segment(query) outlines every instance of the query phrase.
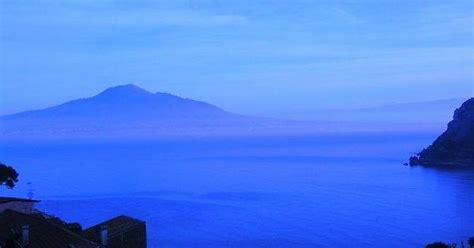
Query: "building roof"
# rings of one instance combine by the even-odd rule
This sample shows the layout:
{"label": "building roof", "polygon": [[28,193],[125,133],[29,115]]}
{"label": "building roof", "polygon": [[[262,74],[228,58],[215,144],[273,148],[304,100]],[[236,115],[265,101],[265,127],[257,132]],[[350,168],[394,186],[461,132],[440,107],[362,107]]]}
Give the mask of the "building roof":
{"label": "building roof", "polygon": [[27,199],[23,198],[7,197],[0,197],[0,204],[10,202],[40,202],[37,200]]}
{"label": "building roof", "polygon": [[29,237],[30,243],[29,248],[38,248],[42,247],[55,248],[64,248],[72,245],[77,248],[94,248],[98,247],[98,244],[88,240],[77,234],[48,221],[48,220],[37,215],[30,215],[21,213],[11,210],[6,210],[0,214],[0,236],[5,237],[12,236],[13,232],[17,234],[21,234],[22,226],[29,225],[30,231]]}
{"label": "building roof", "polygon": [[84,230],[83,233],[84,236],[91,240],[98,240],[101,226],[106,226],[108,231],[109,238],[113,238],[117,236],[121,235],[125,232],[141,226],[145,224],[145,222],[125,215],[121,215],[93,226]]}

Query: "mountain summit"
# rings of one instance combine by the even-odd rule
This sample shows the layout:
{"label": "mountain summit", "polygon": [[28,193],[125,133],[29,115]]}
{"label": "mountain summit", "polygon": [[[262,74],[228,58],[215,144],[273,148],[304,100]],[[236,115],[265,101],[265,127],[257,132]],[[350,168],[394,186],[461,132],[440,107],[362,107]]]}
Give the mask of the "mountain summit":
{"label": "mountain summit", "polygon": [[147,97],[152,95],[154,94],[133,84],[128,84],[126,85],[122,85],[108,88],[96,96],[98,97]]}

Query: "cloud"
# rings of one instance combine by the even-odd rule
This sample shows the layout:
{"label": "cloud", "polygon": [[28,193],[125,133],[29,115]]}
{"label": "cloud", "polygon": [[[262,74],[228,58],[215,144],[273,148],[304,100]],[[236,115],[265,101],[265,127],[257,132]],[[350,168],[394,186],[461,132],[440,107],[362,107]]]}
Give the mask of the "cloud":
{"label": "cloud", "polygon": [[[176,9],[157,6],[153,6],[147,9],[143,6],[131,8],[120,7],[116,5],[92,4],[92,3],[85,5],[88,7],[79,7],[68,2],[63,4],[48,3],[27,5],[25,4],[5,4],[5,10],[1,12],[5,26],[11,23],[18,25],[53,27],[81,27],[99,30],[102,28],[132,28],[165,27],[169,26],[178,27],[213,27],[239,25],[248,24],[248,19],[246,16],[215,12],[203,11],[195,9]],[[23,16],[26,18],[18,18],[18,16]]]}
{"label": "cloud", "polygon": [[[54,87],[65,82],[79,89],[85,86],[95,89],[112,81],[149,83],[168,82],[165,86],[172,91],[178,89],[191,97],[197,87],[204,94],[222,98],[223,105],[239,107],[239,102],[227,102],[226,98],[240,94],[243,98],[250,94],[257,100],[264,94],[278,105],[279,99],[273,98],[271,89],[280,89],[285,93],[290,92],[307,99],[314,99],[316,95],[335,102],[344,101],[344,97],[332,92],[350,93],[379,88],[404,87],[420,91],[427,97],[444,97],[445,91],[450,89],[452,97],[464,93],[473,79],[472,36],[473,11],[467,3],[454,3],[444,4],[410,1],[303,0],[287,1],[229,1],[149,0],[123,1],[119,0],[19,1],[1,0],[0,14],[2,18],[0,38],[4,47],[2,71],[9,88],[7,96],[15,101],[34,99],[13,92],[23,92],[24,88],[39,89],[38,82]],[[377,96],[382,102],[387,96],[404,97],[406,93],[386,91]],[[238,93],[243,88],[252,89]],[[76,93],[65,89],[71,95]]]}
{"label": "cloud", "polygon": [[247,24],[248,20],[246,17],[238,15],[214,14],[205,14],[197,12],[185,11],[171,11],[149,10],[151,11],[129,12],[120,12],[108,13],[104,15],[94,15],[86,14],[87,18],[87,23],[91,23],[97,25],[103,25],[121,27],[162,27],[171,26],[194,27],[207,27],[226,26]]}
{"label": "cloud", "polygon": [[359,16],[356,16],[356,15],[343,8],[339,7],[328,7],[322,11],[324,17],[328,19],[328,21],[332,21],[336,20],[341,23],[344,24],[353,24],[351,25],[362,24],[366,22]]}

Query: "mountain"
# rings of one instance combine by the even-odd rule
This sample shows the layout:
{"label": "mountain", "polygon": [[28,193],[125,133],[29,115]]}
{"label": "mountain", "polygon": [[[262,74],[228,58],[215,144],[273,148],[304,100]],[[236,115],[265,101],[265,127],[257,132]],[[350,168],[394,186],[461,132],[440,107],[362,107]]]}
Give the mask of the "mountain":
{"label": "mountain", "polygon": [[170,119],[222,117],[226,117],[231,116],[231,114],[215,106],[202,102],[179,97],[165,93],[152,93],[136,86],[131,84],[109,88],[93,97],[75,100],[56,106],[41,110],[29,111],[11,115],[3,116],[3,120],[33,119],[50,118],[58,119],[69,118],[73,119],[88,118],[100,118],[106,120],[111,120],[115,119],[124,121],[124,118],[145,118],[151,120],[158,118],[161,119]]}
{"label": "mountain", "polygon": [[381,111],[404,112],[413,112],[428,111],[432,112],[443,111],[452,111],[452,109],[456,108],[466,100],[466,98],[452,98],[448,99],[441,99],[429,101],[412,102],[404,103],[398,103],[380,106],[370,108],[366,108],[358,109],[360,111],[370,111],[374,112]]}
{"label": "mountain", "polygon": [[410,158],[410,164],[415,165],[419,164],[430,165],[449,165],[458,164],[474,166],[474,98],[471,98],[464,102],[454,113],[453,120],[448,123],[447,130],[443,133],[428,147],[421,152],[417,156]]}
{"label": "mountain", "polygon": [[320,120],[322,119],[330,121],[350,121],[378,123],[438,123],[442,125],[450,120],[452,116],[452,110],[461,105],[468,98],[453,98],[449,99],[438,99],[438,100],[390,104],[386,105],[362,108],[321,109],[310,111],[301,111],[295,110],[290,113],[285,114],[281,114],[281,116],[294,119],[303,120]]}
{"label": "mountain", "polygon": [[167,136],[186,135],[215,135],[294,134],[305,134],[329,132],[352,132],[356,131],[373,132],[401,130],[406,131],[425,130],[432,130],[433,126],[421,125],[368,125],[364,123],[328,121],[300,121],[244,116],[228,112],[208,103],[180,97],[165,93],[152,93],[134,85],[124,85],[106,89],[102,92],[92,97],[70,101],[60,105],[40,110],[28,111],[0,117],[0,138],[4,139],[57,138],[99,138],[110,137],[114,138]]}
{"label": "mountain", "polygon": [[97,134],[101,135],[119,133],[124,135],[135,133],[165,132],[167,130],[179,128],[184,132],[186,128],[193,129],[198,127],[221,126],[229,123],[248,120],[239,115],[233,114],[207,103],[180,97],[165,93],[152,93],[134,85],[124,85],[107,89],[93,97],[75,100],[56,106],[40,110],[29,111],[0,117],[0,136],[19,136],[80,135]]}

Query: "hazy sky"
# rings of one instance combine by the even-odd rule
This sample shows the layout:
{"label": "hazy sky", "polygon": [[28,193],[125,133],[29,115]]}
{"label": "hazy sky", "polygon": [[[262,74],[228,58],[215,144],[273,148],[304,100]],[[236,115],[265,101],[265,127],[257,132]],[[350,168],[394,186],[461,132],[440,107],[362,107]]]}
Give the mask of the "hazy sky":
{"label": "hazy sky", "polygon": [[206,101],[232,111],[241,113],[277,115],[281,112],[332,107],[346,107],[470,96],[474,95],[474,60],[473,56],[474,18],[472,1],[361,0],[331,1],[292,0],[262,1],[253,0],[155,1],[106,1],[94,0],[56,1],[40,1],[2,0],[0,4],[1,23],[0,96],[0,114],[45,107],[68,100],[93,95],[110,86],[132,83],[152,91],[161,91]]}

